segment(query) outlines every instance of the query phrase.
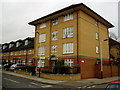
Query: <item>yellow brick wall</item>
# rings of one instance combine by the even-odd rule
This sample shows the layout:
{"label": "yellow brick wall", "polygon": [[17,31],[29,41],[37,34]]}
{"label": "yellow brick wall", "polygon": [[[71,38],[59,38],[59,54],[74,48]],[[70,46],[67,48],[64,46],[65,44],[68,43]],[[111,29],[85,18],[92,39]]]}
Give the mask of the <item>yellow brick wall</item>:
{"label": "yellow brick wall", "polygon": [[[40,24],[37,25],[35,30],[39,32],[40,34],[42,33],[46,33],[46,42],[42,43],[39,43],[39,35],[37,32],[35,35],[35,57],[39,57],[38,54],[38,47],[41,46],[45,46],[45,57],[49,57],[51,54],[51,46],[54,45],[58,45],[58,49],[57,56],[76,56],[77,54],[77,12],[73,12],[74,18],[75,19],[64,22],[63,20],[63,16],[58,17],[58,24],[53,26],[52,24],[51,26],[51,21],[47,21],[47,27],[45,28],[40,29]],[[81,56],[87,56],[96,58],[100,58],[100,41],[105,40],[103,39],[108,39],[108,31],[107,27],[99,22],[97,27],[95,24],[96,24],[96,20],[82,11],[79,11],[78,14],[78,48],[78,54]],[[63,54],[63,43],[67,43],[69,42],[73,42],[74,44],[74,53],[72,54]],[[72,38],[67,38],[63,39],[63,29],[67,27],[73,27],[74,29],[74,37]],[[104,42],[103,43],[103,58],[108,59],[109,59],[109,54],[108,41]],[[53,31],[58,31],[58,39],[57,41],[53,41],[50,39]],[[99,46],[99,54],[96,54],[96,46]],[[100,33],[99,34],[99,40],[96,40],[96,32]]]}

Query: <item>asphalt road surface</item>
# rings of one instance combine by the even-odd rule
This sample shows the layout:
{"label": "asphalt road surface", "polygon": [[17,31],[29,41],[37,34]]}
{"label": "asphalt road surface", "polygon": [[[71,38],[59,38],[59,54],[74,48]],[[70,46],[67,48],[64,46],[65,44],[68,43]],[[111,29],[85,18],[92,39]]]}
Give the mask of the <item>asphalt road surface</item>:
{"label": "asphalt road surface", "polygon": [[43,84],[39,82],[27,79],[23,78],[10,75],[6,74],[3,73],[2,82],[3,86],[2,84],[3,88],[64,88],[61,86],[53,85]]}
{"label": "asphalt road surface", "polygon": [[[3,88],[6,88],[2,90],[7,90],[7,87],[8,88],[11,90],[13,90],[14,87],[14,90],[21,89],[27,90],[27,88],[31,90],[32,87],[32,90],[36,89],[39,90],[37,89],[41,90],[43,89],[47,90],[45,89],[49,90],[47,89],[56,90],[97,90],[95,89],[101,90],[105,90],[105,88],[107,85],[108,84],[96,85],[89,86],[77,87],[69,88],[69,87],[54,85],[44,84],[39,82],[28,79],[23,78],[14,76],[7,74],[3,73],[2,78],[2,84]],[[9,88],[13,88],[11,89]]]}

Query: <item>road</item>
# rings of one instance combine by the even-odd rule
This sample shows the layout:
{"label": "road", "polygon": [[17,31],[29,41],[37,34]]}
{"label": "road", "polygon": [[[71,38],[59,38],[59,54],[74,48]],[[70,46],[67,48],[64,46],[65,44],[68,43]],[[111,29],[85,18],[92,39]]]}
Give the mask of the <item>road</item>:
{"label": "road", "polygon": [[30,88],[35,88],[32,90],[37,89],[38,90],[39,88],[39,90],[48,88],[52,88],[50,89],[54,88],[54,90],[56,90],[56,88],[60,90],[87,90],[91,89],[102,88],[98,90],[104,90],[104,89],[107,85],[108,84],[96,85],[89,86],[85,87],[87,86],[79,87],[74,87],[70,88],[66,86],[62,86],[54,85],[45,84],[35,81],[29,79],[21,78],[23,77],[18,77],[3,73],[3,74],[2,77],[3,75],[2,79],[3,83],[2,84],[4,85],[1,85],[5,88],[18,88],[16,89],[21,88],[25,88],[23,89],[27,88],[25,89]]}
{"label": "road", "polygon": [[3,78],[2,76],[3,81],[2,79],[3,83],[2,83],[4,88],[64,88],[61,86],[53,85],[43,84],[39,82],[27,79],[23,78],[10,75],[3,73]]}

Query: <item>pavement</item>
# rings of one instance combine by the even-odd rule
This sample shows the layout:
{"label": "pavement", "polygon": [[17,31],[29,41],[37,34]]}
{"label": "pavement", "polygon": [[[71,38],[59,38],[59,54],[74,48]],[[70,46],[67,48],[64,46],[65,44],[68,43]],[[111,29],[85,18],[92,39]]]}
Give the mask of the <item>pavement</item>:
{"label": "pavement", "polygon": [[101,79],[94,78],[90,79],[84,79],[73,81],[67,81],[53,80],[42,78],[37,77],[39,76],[34,76],[19,74],[14,72],[8,71],[4,71],[3,69],[2,73],[7,73],[5,74],[13,75],[18,77],[22,77],[28,79],[29,79],[40,82],[44,84],[58,85],[68,87],[86,87],[90,86],[95,85],[105,84],[115,80],[118,80],[119,77],[112,77]]}

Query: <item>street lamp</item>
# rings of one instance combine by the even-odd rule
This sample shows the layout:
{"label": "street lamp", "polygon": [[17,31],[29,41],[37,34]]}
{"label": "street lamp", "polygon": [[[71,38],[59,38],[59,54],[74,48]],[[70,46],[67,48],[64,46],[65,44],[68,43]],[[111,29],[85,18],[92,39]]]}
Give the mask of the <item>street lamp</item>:
{"label": "street lamp", "polygon": [[100,42],[100,53],[101,65],[101,78],[103,78],[103,61],[102,56],[103,58],[102,53],[102,43],[103,41],[107,41],[109,39],[106,39]]}
{"label": "street lamp", "polygon": [[[39,65],[35,65],[39,68],[39,78],[40,76],[40,66],[41,68],[40,64],[40,60],[37,60],[37,64]],[[37,31],[34,32],[39,35],[41,34]],[[37,72],[37,67],[36,70]]]}

